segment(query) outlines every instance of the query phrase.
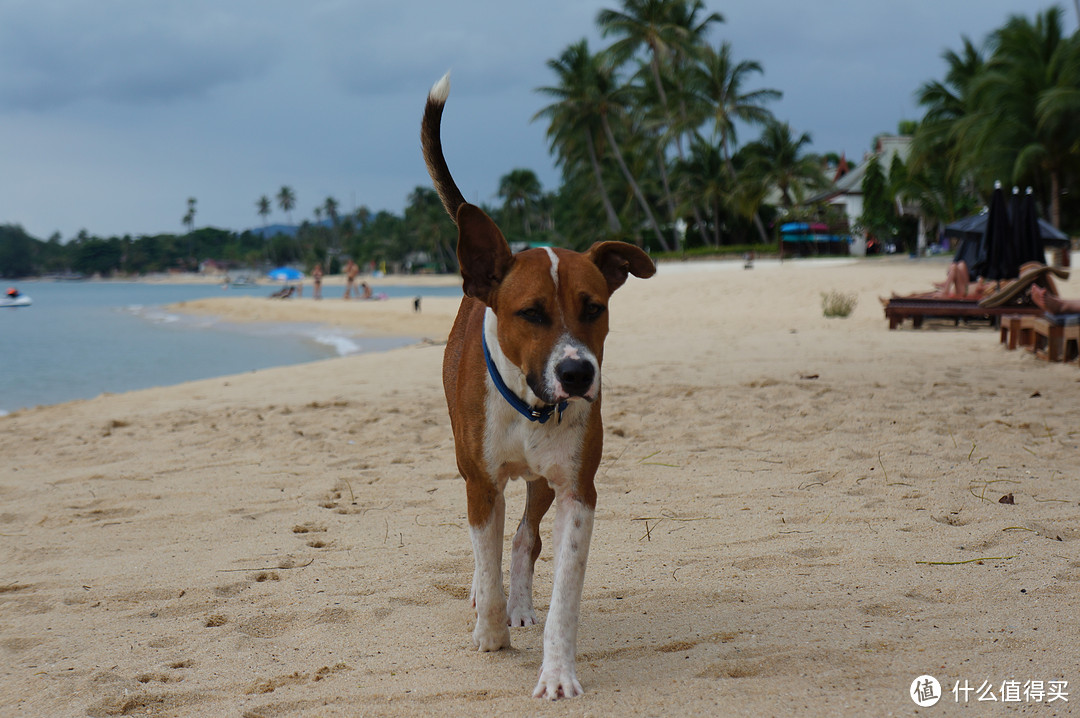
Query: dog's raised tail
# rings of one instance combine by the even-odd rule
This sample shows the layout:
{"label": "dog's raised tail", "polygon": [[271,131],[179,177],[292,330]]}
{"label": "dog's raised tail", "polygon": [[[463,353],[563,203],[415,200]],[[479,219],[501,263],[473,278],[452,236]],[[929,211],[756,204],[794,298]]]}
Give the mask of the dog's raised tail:
{"label": "dog's raised tail", "polygon": [[443,154],[440,132],[441,119],[450,88],[449,71],[429,91],[422,122],[421,135],[423,154],[428,171],[445,209],[455,221],[458,209],[465,201],[450,173]]}

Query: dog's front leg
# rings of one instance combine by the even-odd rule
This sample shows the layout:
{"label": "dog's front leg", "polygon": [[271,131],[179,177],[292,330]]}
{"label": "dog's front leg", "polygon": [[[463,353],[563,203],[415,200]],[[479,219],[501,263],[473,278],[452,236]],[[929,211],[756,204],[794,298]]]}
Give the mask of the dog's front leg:
{"label": "dog's front leg", "polygon": [[533,607],[532,592],[535,563],[540,553],[542,544],[539,531],[542,518],[554,500],[555,494],[545,479],[541,478],[528,482],[526,506],[524,514],[512,544],[509,596],[507,606],[509,625],[517,627],[537,624],[536,614]]}
{"label": "dog's front leg", "polygon": [[576,642],[580,602],[594,518],[594,510],[568,491],[561,491],[557,497],[554,530],[555,559],[553,593],[545,625],[543,661],[538,682],[533,695],[553,700],[563,697],[574,697],[584,693],[576,674]]}
{"label": "dog's front leg", "polygon": [[[506,600],[504,593],[502,571],[502,558],[505,512],[505,500],[501,491],[484,492],[489,507],[486,518],[474,526],[471,520],[474,514],[470,506],[470,532],[474,555],[473,601],[476,609],[477,621],[473,634],[473,642],[479,651],[496,651],[510,646],[510,636],[507,624]],[[474,495],[470,491],[469,501],[473,503]]]}

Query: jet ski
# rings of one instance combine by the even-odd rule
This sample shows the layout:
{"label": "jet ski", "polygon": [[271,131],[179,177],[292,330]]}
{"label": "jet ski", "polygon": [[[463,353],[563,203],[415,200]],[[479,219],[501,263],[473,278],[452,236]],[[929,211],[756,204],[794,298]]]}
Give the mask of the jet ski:
{"label": "jet ski", "polygon": [[0,308],[7,307],[27,307],[32,304],[32,300],[28,295],[15,291],[10,290],[0,296]]}

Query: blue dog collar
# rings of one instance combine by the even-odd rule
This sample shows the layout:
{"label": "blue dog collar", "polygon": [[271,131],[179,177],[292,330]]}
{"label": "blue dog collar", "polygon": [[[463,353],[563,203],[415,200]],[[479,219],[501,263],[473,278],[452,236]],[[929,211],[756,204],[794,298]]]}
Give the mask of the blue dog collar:
{"label": "blue dog collar", "polygon": [[507,387],[493,361],[486,339],[486,332],[482,332],[483,352],[489,375],[495,387],[511,407],[530,421],[545,424],[553,414],[558,414],[558,420],[561,424],[561,417],[569,403],[565,400],[556,405],[547,405],[537,408],[532,407],[514,393]]}

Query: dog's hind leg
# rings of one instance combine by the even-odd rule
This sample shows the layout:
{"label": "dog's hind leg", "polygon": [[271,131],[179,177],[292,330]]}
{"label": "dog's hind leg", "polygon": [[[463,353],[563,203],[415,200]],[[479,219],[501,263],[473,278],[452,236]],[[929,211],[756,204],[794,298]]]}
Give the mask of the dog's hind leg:
{"label": "dog's hind leg", "polygon": [[537,624],[537,619],[533,606],[532,593],[535,562],[541,551],[542,542],[539,534],[541,520],[554,500],[555,494],[545,479],[541,478],[528,482],[525,511],[513,541],[510,568],[510,587],[507,608],[509,626],[524,626]]}

